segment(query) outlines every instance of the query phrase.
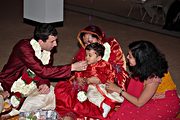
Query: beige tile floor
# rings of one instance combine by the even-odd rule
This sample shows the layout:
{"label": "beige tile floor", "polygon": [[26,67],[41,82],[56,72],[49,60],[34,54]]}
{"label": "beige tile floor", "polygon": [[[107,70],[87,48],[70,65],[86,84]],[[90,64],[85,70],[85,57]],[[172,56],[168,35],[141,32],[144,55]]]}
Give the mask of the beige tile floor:
{"label": "beige tile floor", "polygon": [[[64,10],[64,23],[63,27],[58,27],[57,29],[59,33],[58,37],[59,41],[58,52],[55,57],[55,65],[60,64],[65,64],[70,63],[71,59],[78,49],[76,36],[79,30],[91,23],[95,24],[99,26],[106,32],[107,36],[112,36],[116,37],[125,53],[127,53],[127,46],[131,41],[142,39],[151,41],[158,46],[161,51],[166,54],[167,59],[169,63],[170,68],[169,69],[176,84],[179,92],[180,93],[180,55],[179,53],[180,49],[180,38],[170,36],[163,34],[158,33],[151,31],[138,28],[103,19],[97,17],[93,17],[90,22],[89,15],[82,14],[68,10]],[[30,25],[23,23],[23,0],[18,0],[14,1],[6,0],[0,8],[0,57],[1,55],[0,62],[0,70],[6,62],[14,44],[19,40],[24,38],[28,38],[32,37],[34,27]]]}

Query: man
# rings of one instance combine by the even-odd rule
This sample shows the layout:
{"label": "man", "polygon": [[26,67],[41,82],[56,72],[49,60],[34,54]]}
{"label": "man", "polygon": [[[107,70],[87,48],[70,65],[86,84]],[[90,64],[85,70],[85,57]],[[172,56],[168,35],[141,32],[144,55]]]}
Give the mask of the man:
{"label": "man", "polygon": [[[21,111],[25,111],[34,110],[42,108],[50,109],[49,108],[53,109],[55,106],[54,98],[53,87],[50,91],[50,83],[49,79],[57,78],[55,79],[68,77],[71,75],[71,71],[82,71],[86,69],[87,65],[86,61],[79,62],[69,65],[56,66],[52,66],[53,60],[53,48],[57,46],[57,31],[54,27],[49,24],[40,24],[35,28],[34,33],[34,37],[31,39],[25,39],[20,41],[15,45],[7,63],[5,65],[0,73],[0,81],[1,85],[0,87],[2,87],[4,91],[8,91],[10,94],[11,88],[12,86],[15,81],[21,78],[21,76],[29,70],[33,72],[39,78],[36,82],[36,84],[38,88],[38,95],[32,96],[29,99],[29,96],[27,97],[20,110]],[[44,102],[49,102],[51,103],[46,103]],[[45,97],[46,99],[43,98]]]}

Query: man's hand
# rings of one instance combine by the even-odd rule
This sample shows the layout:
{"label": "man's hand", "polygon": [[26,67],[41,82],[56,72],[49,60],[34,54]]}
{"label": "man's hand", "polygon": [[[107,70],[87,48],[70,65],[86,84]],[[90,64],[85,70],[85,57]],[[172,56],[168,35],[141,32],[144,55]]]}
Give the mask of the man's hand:
{"label": "man's hand", "polygon": [[2,91],[1,90],[0,95],[2,95],[4,99],[8,98],[10,95],[8,91]]}
{"label": "man's hand", "polygon": [[39,93],[44,94],[48,94],[50,92],[50,88],[45,84],[41,84],[43,85],[40,85],[38,89]]}
{"label": "man's hand", "polygon": [[85,61],[78,61],[80,62],[73,63],[71,66],[71,71],[82,71],[86,70],[87,66],[87,62]]}

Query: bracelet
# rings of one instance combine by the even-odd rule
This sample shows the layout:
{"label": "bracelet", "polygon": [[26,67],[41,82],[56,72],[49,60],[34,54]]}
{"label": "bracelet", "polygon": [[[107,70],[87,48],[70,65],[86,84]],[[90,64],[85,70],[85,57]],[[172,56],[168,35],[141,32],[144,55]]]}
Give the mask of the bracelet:
{"label": "bracelet", "polygon": [[119,96],[122,96],[122,94],[124,91],[122,88],[119,94],[121,95]]}

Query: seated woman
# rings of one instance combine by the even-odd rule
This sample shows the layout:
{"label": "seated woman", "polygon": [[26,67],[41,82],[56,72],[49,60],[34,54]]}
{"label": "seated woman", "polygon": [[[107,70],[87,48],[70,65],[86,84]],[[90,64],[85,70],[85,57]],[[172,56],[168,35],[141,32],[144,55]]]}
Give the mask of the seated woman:
{"label": "seated woman", "polygon": [[[115,81],[121,88],[125,90],[126,88],[126,83],[125,81],[127,80],[128,76],[125,70],[126,68],[126,64],[124,55],[120,46],[118,42],[113,38],[106,38],[104,34],[99,27],[92,25],[89,26],[81,30],[78,35],[78,39],[80,43],[81,47],[77,54],[74,58],[74,61],[80,61],[85,60],[85,48],[88,44],[92,43],[97,42],[101,44],[105,47],[105,53],[102,59],[108,62],[112,65],[113,69],[115,72]],[[56,103],[56,111],[58,111],[59,112],[61,116],[69,116],[82,118],[87,117],[103,119],[102,114],[98,107],[92,103],[88,101],[86,101],[82,103],[77,100],[77,92],[79,92],[75,90],[73,86],[74,86],[72,81],[74,76],[72,76],[70,80],[66,81],[58,82],[55,87]]]}
{"label": "seated woman", "polygon": [[105,54],[102,59],[110,63],[115,71],[115,82],[117,82],[119,86],[120,86],[125,90],[127,86],[128,82],[127,83],[128,75],[126,71],[126,62],[124,54],[120,45],[114,37],[106,37],[104,32],[97,26],[93,25],[89,25],[80,31],[77,36],[78,41],[80,45],[80,49],[79,50],[73,59],[73,62],[78,61],[86,60],[85,59],[85,48],[88,44],[92,43],[97,42],[101,44],[105,47]]}
{"label": "seated woman", "polygon": [[[121,88],[114,84],[115,83],[110,82],[106,84],[108,90],[111,90],[117,92],[125,98],[125,100],[121,105],[119,109],[115,112],[112,115],[109,119],[112,120],[133,120],[131,119],[138,120],[140,119],[145,120],[166,120],[175,119],[176,116],[179,111],[180,106],[175,84],[169,76],[168,69],[168,64],[163,54],[159,52],[159,51],[151,42],[145,41],[136,41],[129,44],[129,53],[127,57],[127,58],[129,62],[129,69],[131,72],[131,79],[128,87],[127,92],[123,91]],[[165,79],[160,79],[166,74],[167,72],[167,75]]]}

